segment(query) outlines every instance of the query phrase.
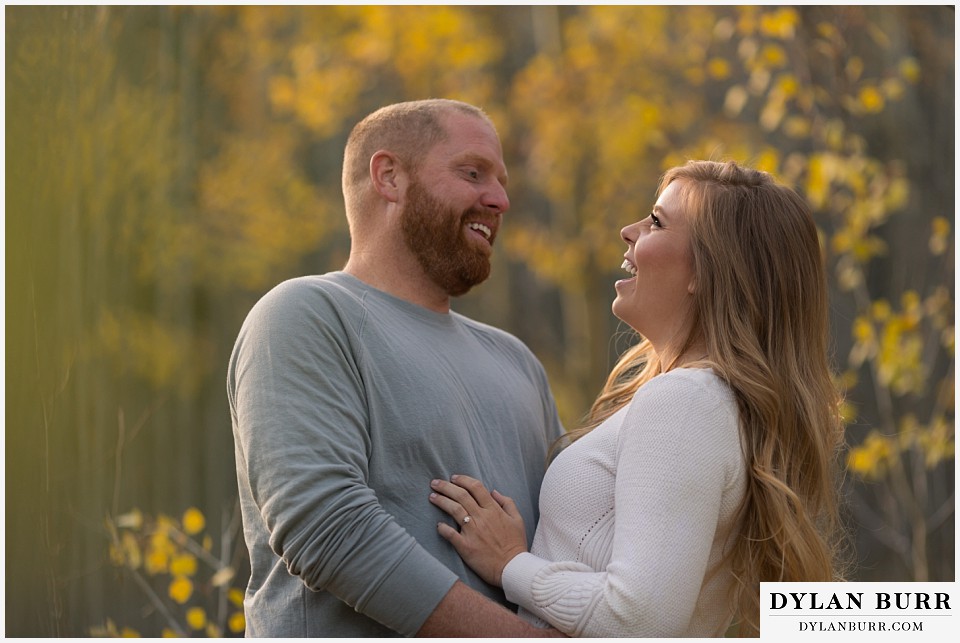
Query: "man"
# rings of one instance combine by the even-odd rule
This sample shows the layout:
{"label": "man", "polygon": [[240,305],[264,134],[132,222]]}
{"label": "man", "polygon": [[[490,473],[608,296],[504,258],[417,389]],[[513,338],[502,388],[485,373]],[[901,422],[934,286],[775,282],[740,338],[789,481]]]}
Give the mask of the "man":
{"label": "man", "polygon": [[390,105],[368,116],[352,132],[344,152],[343,189],[351,239],[351,254],[343,271],[290,280],[271,290],[251,311],[240,332],[229,366],[228,383],[245,539],[250,552],[251,576],[244,602],[248,636],[467,636],[479,622],[500,622],[503,636],[544,635],[506,611],[501,591],[482,582],[463,563],[435,527],[445,516],[428,502],[431,479],[462,473],[484,480],[515,500],[530,528],[536,524],[538,497],[548,444],[562,432],[542,366],[517,338],[450,311],[450,300],[488,278],[492,245],[509,204],[500,141],[485,113],[465,103],[438,99]]}

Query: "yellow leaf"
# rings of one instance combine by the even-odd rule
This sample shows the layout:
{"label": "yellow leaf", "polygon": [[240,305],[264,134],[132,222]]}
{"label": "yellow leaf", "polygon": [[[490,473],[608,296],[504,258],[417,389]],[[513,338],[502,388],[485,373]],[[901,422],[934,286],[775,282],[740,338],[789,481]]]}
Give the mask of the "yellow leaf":
{"label": "yellow leaf", "polygon": [[207,616],[205,610],[200,607],[192,607],[186,611],[186,620],[188,625],[195,630],[201,630],[207,625]]}
{"label": "yellow leaf", "polygon": [[786,40],[792,38],[794,34],[795,27],[798,23],[799,15],[795,9],[785,8],[772,12],[765,13],[761,16],[760,23],[760,31],[765,35],[769,37],[774,37]]}
{"label": "yellow leaf", "polygon": [[767,44],[761,49],[760,56],[762,61],[769,67],[781,67],[785,65],[787,61],[787,55],[783,48],[778,45],[771,44]]}
{"label": "yellow leaf", "polygon": [[170,563],[170,574],[177,576],[193,576],[197,570],[197,559],[191,554],[186,553],[175,556]]}
{"label": "yellow leaf", "polygon": [[864,85],[859,92],[858,100],[861,107],[868,113],[878,113],[885,107],[885,100],[882,93],[873,85]]}
{"label": "yellow leaf", "polygon": [[850,81],[855,82],[859,79],[863,71],[864,66],[862,58],[855,56],[851,56],[848,61],[845,69],[847,76]]}
{"label": "yellow leaf", "polygon": [[920,80],[921,70],[919,63],[915,58],[907,57],[902,59],[899,65],[899,72],[907,81],[914,84]]}
{"label": "yellow leaf", "polygon": [[932,233],[929,242],[929,247],[932,255],[939,256],[945,253],[949,246],[949,239],[951,226],[950,222],[946,218],[938,216],[933,219],[932,224]]}
{"label": "yellow leaf", "polygon": [[871,314],[876,321],[886,321],[890,319],[892,312],[892,308],[887,300],[881,298],[871,303]]}
{"label": "yellow leaf", "polygon": [[859,342],[871,342],[875,340],[874,328],[872,323],[864,317],[858,317],[855,321],[853,327],[853,337]]}
{"label": "yellow leaf", "polygon": [[726,59],[718,57],[714,57],[709,60],[707,66],[708,75],[713,79],[720,80],[726,79],[730,74],[730,65]]}
{"label": "yellow leaf", "polygon": [[783,128],[784,133],[791,138],[800,139],[807,137],[811,131],[811,126],[810,122],[807,118],[800,116],[791,116],[784,121]]}
{"label": "yellow leaf", "polygon": [[145,563],[145,569],[149,574],[153,575],[166,572],[169,565],[169,555],[165,550],[157,548],[151,548],[148,552]]}
{"label": "yellow leaf", "polygon": [[231,567],[227,566],[217,571],[211,578],[211,584],[216,587],[221,587],[229,583],[235,575],[235,570]]}
{"label": "yellow leaf", "polygon": [[784,97],[789,98],[795,96],[799,89],[799,84],[795,75],[788,73],[786,73],[779,76],[777,80],[776,86],[779,91],[783,93]]}
{"label": "yellow leaf", "polygon": [[188,534],[193,535],[197,534],[203,530],[205,526],[205,518],[202,512],[198,508],[192,507],[185,512],[182,520],[184,531]]}
{"label": "yellow leaf", "polygon": [[244,632],[245,628],[245,615],[241,612],[236,612],[229,617],[228,623],[228,627],[231,632],[238,634]]}
{"label": "yellow leaf", "polygon": [[774,149],[770,148],[766,148],[756,160],[755,165],[756,169],[770,173],[777,173],[779,168],[779,153]]}
{"label": "yellow leaf", "polygon": [[142,556],[138,541],[132,533],[128,532],[123,532],[121,539],[122,545],[125,556],[126,564],[132,569],[138,569],[142,563]]}
{"label": "yellow leaf", "polygon": [[228,600],[235,605],[239,607],[243,606],[244,595],[244,591],[237,588],[231,588],[228,592]]}
{"label": "yellow leaf", "polygon": [[143,526],[143,514],[139,509],[135,509],[118,517],[116,521],[116,525],[121,528],[125,528],[129,529],[138,530]]}
{"label": "yellow leaf", "polygon": [[898,100],[903,97],[905,90],[903,83],[898,78],[887,78],[881,84],[881,90],[888,100]]}
{"label": "yellow leaf", "polygon": [[733,117],[739,115],[749,98],[748,93],[742,85],[734,85],[728,89],[724,103],[724,111],[728,116]]}
{"label": "yellow leaf", "polygon": [[187,602],[193,593],[193,584],[188,578],[182,577],[175,577],[169,586],[168,591],[170,598],[179,604],[183,604]]}
{"label": "yellow leaf", "polygon": [[179,638],[179,634],[170,628],[164,627],[161,632],[161,638]]}

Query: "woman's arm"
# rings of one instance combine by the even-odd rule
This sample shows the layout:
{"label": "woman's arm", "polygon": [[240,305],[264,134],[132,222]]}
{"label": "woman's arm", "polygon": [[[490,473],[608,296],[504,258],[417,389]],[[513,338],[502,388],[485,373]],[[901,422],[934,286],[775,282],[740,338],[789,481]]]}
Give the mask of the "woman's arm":
{"label": "woman's arm", "polygon": [[[460,533],[448,526],[439,528],[471,565],[478,564],[497,581],[504,575],[502,564],[510,563],[503,584],[508,597],[565,632],[577,636],[681,636],[689,626],[707,568],[730,463],[740,457],[736,420],[712,393],[693,382],[666,378],[648,383],[639,391],[626,415],[617,445],[613,539],[611,559],[605,569],[599,571],[573,561],[549,561],[502,546],[484,554],[479,551],[490,542],[503,542],[502,524],[508,521],[476,489],[472,479],[465,482],[471,488],[452,492],[458,501],[437,503],[461,524]],[[445,492],[464,483],[462,475],[455,483],[440,483],[439,490]],[[464,516],[479,511],[481,519],[462,525]]]}

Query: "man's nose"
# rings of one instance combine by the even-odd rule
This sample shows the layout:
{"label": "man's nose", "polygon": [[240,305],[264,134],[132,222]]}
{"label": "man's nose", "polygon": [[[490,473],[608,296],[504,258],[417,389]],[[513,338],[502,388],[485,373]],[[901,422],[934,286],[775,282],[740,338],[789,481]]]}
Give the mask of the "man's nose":
{"label": "man's nose", "polygon": [[510,202],[504,186],[498,182],[493,182],[491,186],[484,195],[482,201],[482,205],[487,208],[495,211],[501,214],[505,213],[510,207]]}

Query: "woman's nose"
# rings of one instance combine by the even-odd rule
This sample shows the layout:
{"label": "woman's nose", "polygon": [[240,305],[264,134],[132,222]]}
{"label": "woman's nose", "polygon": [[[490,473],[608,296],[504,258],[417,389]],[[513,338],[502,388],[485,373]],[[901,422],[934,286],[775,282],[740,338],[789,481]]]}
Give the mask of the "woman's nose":
{"label": "woman's nose", "polygon": [[621,233],[621,238],[627,243],[631,245],[635,243],[635,242],[638,237],[638,232],[639,224],[635,223],[622,228]]}

